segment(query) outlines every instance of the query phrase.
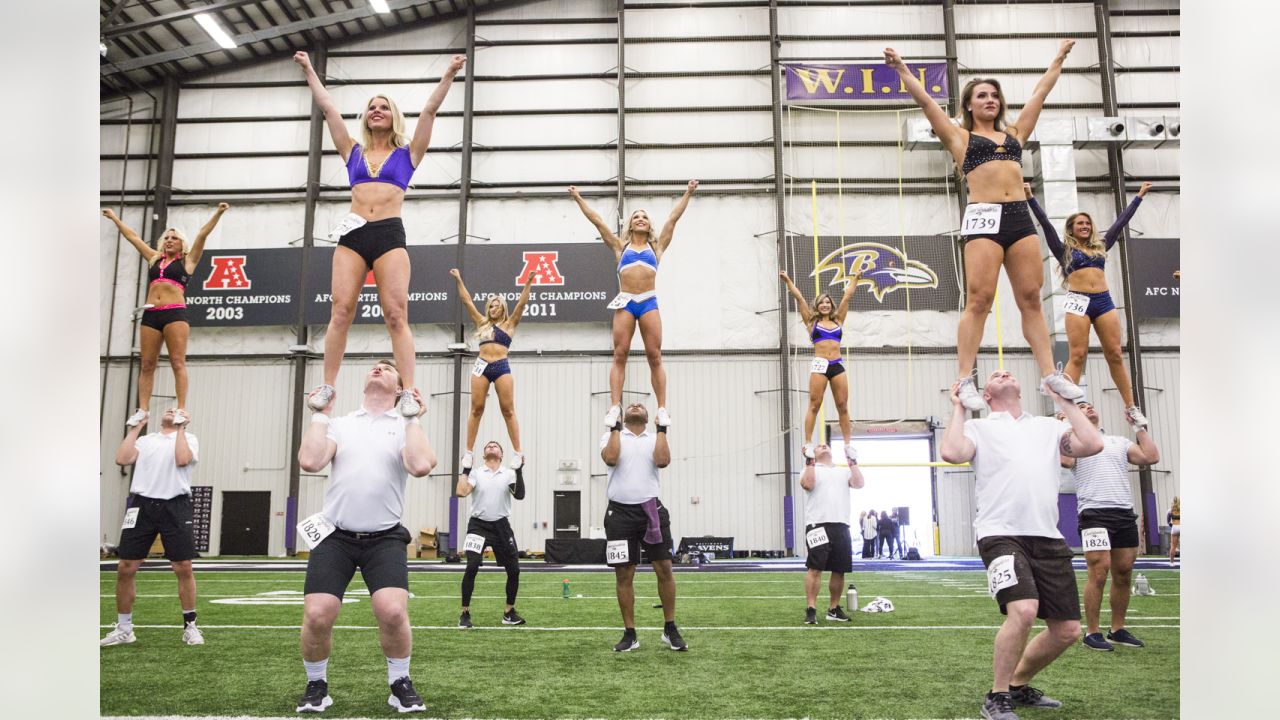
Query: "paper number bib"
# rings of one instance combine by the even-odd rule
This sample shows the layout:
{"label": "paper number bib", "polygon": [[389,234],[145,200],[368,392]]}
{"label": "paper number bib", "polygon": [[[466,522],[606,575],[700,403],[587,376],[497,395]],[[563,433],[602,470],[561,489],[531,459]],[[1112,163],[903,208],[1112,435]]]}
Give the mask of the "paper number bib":
{"label": "paper number bib", "polygon": [[348,213],[346,217],[331,231],[329,236],[331,241],[336,242],[342,237],[351,231],[366,224],[367,220],[361,216],[355,213]]}
{"label": "paper number bib", "polygon": [[629,541],[625,540],[614,540],[606,542],[606,560],[607,564],[613,564],[626,563],[630,561],[629,550]]}
{"label": "paper number bib", "polygon": [[1070,292],[1065,295],[1063,306],[1064,311],[1071,314],[1079,316],[1085,316],[1091,299],[1087,296],[1079,293]]}
{"label": "paper number bib", "polygon": [[483,536],[475,534],[467,534],[464,541],[464,552],[473,552],[482,555],[486,542]]}
{"label": "paper number bib", "polygon": [[633,296],[631,293],[620,292],[612,301],[607,304],[607,308],[616,310],[624,308],[631,300]]}
{"label": "paper number bib", "polygon": [[131,529],[135,527],[140,509],[136,507],[127,510],[124,517],[121,529]]}
{"label": "paper number bib", "polygon": [[309,549],[313,550],[329,535],[334,531],[335,527],[321,512],[306,518],[297,525],[297,530],[307,544]]}
{"label": "paper number bib", "polygon": [[994,598],[1000,590],[1017,585],[1018,581],[1014,568],[1015,560],[1014,555],[1006,555],[995,558],[987,569],[988,581],[988,589],[990,596]]}
{"label": "paper number bib", "polygon": [[488,363],[480,358],[477,358],[474,363],[471,372],[473,376],[481,377],[487,367]]}
{"label": "paper number bib", "polygon": [[1096,551],[1111,551],[1111,545],[1107,528],[1098,528],[1089,528],[1081,531],[1082,543],[1082,547],[1085,552]]}
{"label": "paper number bib", "polygon": [[823,358],[815,357],[812,361],[810,370],[811,374],[825,374],[828,368],[830,361]]}
{"label": "paper number bib", "polygon": [[989,234],[993,235],[998,233],[1000,229],[1002,209],[1000,204],[994,203],[974,203],[966,206],[963,218],[961,231],[961,235]]}
{"label": "paper number bib", "polygon": [[819,527],[811,530],[806,533],[806,544],[811,549],[828,543],[829,539],[824,527]]}

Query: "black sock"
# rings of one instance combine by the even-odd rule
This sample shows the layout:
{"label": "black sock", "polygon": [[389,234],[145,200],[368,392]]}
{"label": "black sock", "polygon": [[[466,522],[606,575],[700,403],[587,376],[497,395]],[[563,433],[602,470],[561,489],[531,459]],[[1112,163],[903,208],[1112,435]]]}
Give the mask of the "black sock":
{"label": "black sock", "polygon": [[632,638],[636,637],[636,632],[635,628],[631,627],[625,627],[624,630],[624,637],[628,637]]}
{"label": "black sock", "polygon": [[1009,686],[1009,692],[1013,692],[1017,690],[1020,690],[1026,687],[1026,685],[1015,685],[1011,683]]}
{"label": "black sock", "polygon": [[664,633],[670,634],[671,632],[676,631],[676,625],[674,621],[664,621]]}
{"label": "black sock", "polygon": [[184,623],[195,623],[196,621],[197,614],[194,610],[190,612],[183,612]]}

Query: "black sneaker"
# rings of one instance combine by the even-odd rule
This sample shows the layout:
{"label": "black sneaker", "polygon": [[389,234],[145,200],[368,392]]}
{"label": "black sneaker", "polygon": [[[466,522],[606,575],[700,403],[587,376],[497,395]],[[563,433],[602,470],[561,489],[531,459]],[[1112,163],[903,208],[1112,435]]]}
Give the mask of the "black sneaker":
{"label": "black sneaker", "polygon": [[308,682],[305,690],[296,707],[296,712],[320,713],[333,704],[332,698],[328,694],[326,680],[313,680]]}
{"label": "black sneaker", "polygon": [[664,644],[674,651],[687,651],[688,647],[682,638],[678,630],[673,627],[670,631],[664,631],[661,639]]}
{"label": "black sneaker", "polygon": [[624,633],[622,639],[612,648],[616,652],[628,652],[640,648],[637,635],[629,633]]}
{"label": "black sneaker", "polygon": [[805,614],[804,624],[812,625],[816,624],[816,609],[812,607],[807,607]]}
{"label": "black sneaker", "polygon": [[1107,642],[1104,638],[1101,632],[1086,634],[1083,639],[1083,644],[1087,647],[1094,650],[1112,652],[1114,648],[1111,643]]}
{"label": "black sneaker", "polygon": [[473,627],[469,611],[465,611],[461,613],[458,625],[459,628],[469,628]]}
{"label": "black sneaker", "polygon": [[1016,687],[1010,685],[1010,695],[1014,704],[1020,706],[1047,708],[1060,708],[1063,703],[1047,696],[1038,689],[1027,685]]}
{"label": "black sneaker", "polygon": [[985,697],[981,713],[982,718],[989,720],[1020,720],[1013,709],[1013,702],[1010,693],[1003,692],[989,694]]}
{"label": "black sneaker", "polygon": [[422,699],[416,692],[408,676],[397,679],[391,686],[391,694],[388,699],[388,704],[396,709],[401,713],[425,711],[425,705]]}
{"label": "black sneaker", "polygon": [[1113,643],[1138,648],[1144,647],[1144,643],[1138,639],[1126,629],[1123,628],[1117,631],[1107,632],[1106,639]]}
{"label": "black sneaker", "polygon": [[826,616],[827,620],[842,622],[850,622],[850,617],[843,611],[842,607],[838,605],[837,607],[828,610]]}
{"label": "black sneaker", "polygon": [[502,620],[503,625],[522,625],[526,622],[512,607],[512,609],[504,613]]}

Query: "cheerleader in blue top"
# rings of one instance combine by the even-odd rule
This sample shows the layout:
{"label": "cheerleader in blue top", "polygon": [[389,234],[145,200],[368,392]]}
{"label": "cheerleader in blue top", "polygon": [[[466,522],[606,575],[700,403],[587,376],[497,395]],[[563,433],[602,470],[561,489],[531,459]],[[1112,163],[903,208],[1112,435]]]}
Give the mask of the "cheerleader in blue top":
{"label": "cheerleader in blue top", "polygon": [[1105,278],[1106,254],[1118,240],[1152,185],[1147,181],[1126,209],[1106,231],[1102,239],[1098,238],[1092,218],[1088,213],[1076,212],[1067,218],[1064,229],[1065,239],[1060,239],[1043,209],[1034,198],[1029,184],[1023,184],[1030,208],[1042,227],[1049,250],[1059,261],[1064,285],[1069,291],[1065,325],[1068,337],[1069,357],[1064,372],[1073,382],[1079,382],[1088,353],[1090,326],[1096,331],[1113,380],[1124,403],[1126,420],[1136,429],[1145,429],[1149,422],[1137,405],[1121,349],[1121,324]]}
{"label": "cheerleader in blue top", "polygon": [[697,180],[690,180],[684,193],[656,237],[646,210],[636,210],[630,216],[620,239],[595,211],[590,208],[574,186],[567,188],[585,216],[599,231],[603,241],[615,252],[621,295],[609,306],[626,302],[614,310],[612,334],[613,340],[613,362],[610,373],[610,408],[603,423],[608,427],[614,427],[621,419],[621,401],[627,358],[635,329],[639,327],[651,373],[651,383],[657,400],[656,425],[670,427],[671,419],[666,408],[666,375],[661,356],[661,340],[662,326],[655,289],[658,263],[672,240],[675,227],[699,184]]}
{"label": "cheerleader in blue top", "polygon": [[811,308],[787,273],[783,271],[778,274],[785,283],[796,304],[814,347],[814,356],[809,377],[809,402],[805,418],[803,451],[806,458],[814,459],[813,429],[828,384],[830,386],[845,444],[845,454],[852,464],[856,459],[856,453],[851,442],[851,423],[848,410],[848,380],[841,356],[841,346],[843,327],[852,295],[858,284],[861,272],[848,281],[838,306],[827,292],[819,295]]}

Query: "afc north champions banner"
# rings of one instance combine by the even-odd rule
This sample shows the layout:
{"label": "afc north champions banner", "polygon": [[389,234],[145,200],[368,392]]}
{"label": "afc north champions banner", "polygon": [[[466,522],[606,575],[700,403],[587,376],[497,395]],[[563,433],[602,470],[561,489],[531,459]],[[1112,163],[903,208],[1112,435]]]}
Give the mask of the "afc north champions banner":
{"label": "afc north champions banner", "polygon": [[[191,326],[228,326],[295,325],[300,301],[305,304],[305,322],[310,325],[328,324],[331,310],[330,287],[333,247],[314,247],[309,256],[305,297],[299,297],[302,248],[208,250],[203,254],[185,294]],[[462,274],[477,306],[491,293],[503,294],[512,307],[529,273],[535,278],[525,316],[553,322],[610,322],[613,313],[605,307],[617,292],[614,252],[599,242],[466,246]],[[412,270],[408,303],[410,323],[453,323],[458,306],[457,287],[448,270],[457,266],[456,245],[408,246]],[[355,323],[383,323],[372,271],[368,273],[356,307]]]}
{"label": "afc north champions banner", "polygon": [[[786,101],[791,102],[807,102],[869,100],[911,100],[910,96],[896,70],[882,63],[828,64],[784,64],[786,75]],[[907,68],[915,74],[931,97],[938,99],[948,98],[947,63],[910,63]]]}
{"label": "afc north champions banner", "polygon": [[1133,304],[1139,317],[1160,318],[1175,318],[1180,316],[1180,281],[1173,277],[1173,272],[1180,269],[1180,239],[1142,238],[1132,238],[1128,241],[1129,263]]}

